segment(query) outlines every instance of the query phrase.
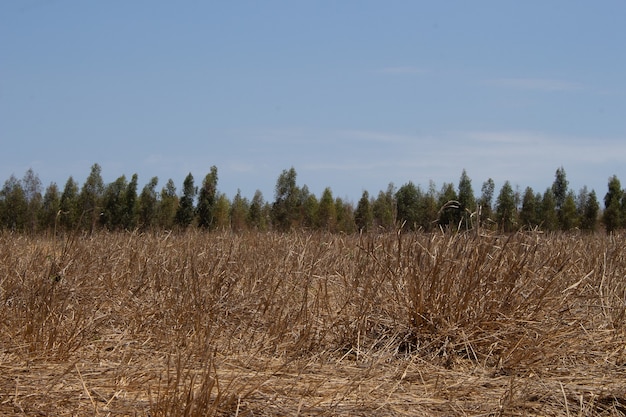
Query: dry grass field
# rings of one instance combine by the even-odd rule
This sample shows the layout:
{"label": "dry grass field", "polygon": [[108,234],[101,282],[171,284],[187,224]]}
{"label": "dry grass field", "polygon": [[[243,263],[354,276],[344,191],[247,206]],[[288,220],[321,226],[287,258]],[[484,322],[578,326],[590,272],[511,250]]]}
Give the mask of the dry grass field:
{"label": "dry grass field", "polygon": [[321,234],[243,234],[190,232],[185,234],[100,233],[93,236],[47,238],[0,234],[0,415],[187,416],[361,415],[366,416],[531,415],[610,416],[626,415],[626,236],[566,234],[561,235],[391,234],[352,236]]}

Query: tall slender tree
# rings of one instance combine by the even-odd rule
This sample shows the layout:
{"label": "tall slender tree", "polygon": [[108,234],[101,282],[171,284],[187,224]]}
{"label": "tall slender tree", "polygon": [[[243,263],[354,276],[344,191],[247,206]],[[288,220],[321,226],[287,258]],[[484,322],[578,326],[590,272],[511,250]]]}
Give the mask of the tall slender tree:
{"label": "tall slender tree", "polygon": [[178,209],[179,201],[175,184],[172,179],[168,179],[167,183],[165,184],[160,193],[160,198],[157,207],[157,223],[159,227],[170,230],[174,227],[176,214]]}
{"label": "tall slender tree", "polygon": [[458,200],[458,196],[452,183],[444,183],[440,192],[438,200],[439,210],[439,225],[445,227],[453,229],[457,229],[459,225],[461,218],[460,206]]}
{"label": "tall slender tree", "polygon": [[197,204],[198,226],[207,229],[212,229],[216,226],[214,216],[215,208],[217,201],[217,194],[218,172],[216,166],[212,166],[209,173],[205,177],[199,192],[198,205]]}
{"label": "tall slender tree", "polygon": [[137,213],[138,225],[141,230],[149,230],[152,226],[156,224],[157,218],[157,213],[158,195],[156,189],[158,182],[158,177],[154,176],[144,187],[138,198],[138,206]]}
{"label": "tall slender tree", "polygon": [[295,225],[299,219],[300,190],[296,184],[297,174],[295,169],[292,167],[288,170],[283,170],[277,181],[275,189],[275,200],[272,206],[272,223],[277,230],[283,231],[287,231]]}
{"label": "tall slender tree", "polygon": [[364,190],[361,197],[359,201],[354,215],[355,219],[356,226],[359,231],[367,232],[371,229],[373,221],[373,214],[370,201],[370,197],[368,191]]}
{"label": "tall slender tree", "polygon": [[397,216],[399,223],[404,224],[404,228],[408,230],[416,230],[420,225],[420,193],[417,187],[410,180],[408,183],[400,187],[396,193],[397,211]]}
{"label": "tall slender tree", "polygon": [[24,191],[24,195],[27,202],[26,224],[26,228],[31,231],[37,231],[38,223],[39,212],[41,208],[42,200],[42,187],[41,182],[37,174],[29,167],[23,178],[21,183]]}
{"label": "tall slender tree", "polygon": [[539,220],[543,230],[549,231],[553,231],[558,229],[558,219],[556,209],[556,204],[554,194],[551,188],[547,188],[542,197]]}
{"label": "tall slender tree", "polygon": [[597,225],[600,208],[596,195],[595,191],[593,189],[588,195],[588,196],[585,200],[584,209],[583,213],[581,217],[581,229],[589,231],[596,231]]}
{"label": "tall slender tree", "polygon": [[101,201],[104,191],[104,183],[101,174],[101,168],[99,164],[95,163],[91,168],[90,174],[87,178],[81,189],[79,196],[79,210],[82,221],[82,227],[86,230],[93,232],[100,218],[101,212]]}
{"label": "tall slender tree", "polygon": [[124,195],[124,212],[122,220],[123,227],[127,230],[133,230],[137,225],[138,195],[137,197],[138,180],[138,176],[136,173],[132,175],[131,179],[127,185]]}
{"label": "tall slender tree", "polygon": [[472,213],[474,213],[476,209],[476,201],[470,179],[465,169],[463,169],[459,182],[458,189],[458,198],[460,215],[461,225],[462,229],[469,229],[473,227],[472,222]]}
{"label": "tall slender tree", "polygon": [[102,201],[102,214],[100,217],[100,221],[105,228],[109,230],[116,230],[122,228],[123,224],[126,207],[125,203],[124,194],[127,187],[127,181],[125,175],[122,175],[113,182],[107,185],[103,194]]}
{"label": "tall slender tree", "polygon": [[564,204],[567,196],[568,190],[568,181],[566,178],[566,173],[563,167],[561,167],[556,170],[555,179],[552,185],[552,190],[554,195],[556,207],[557,211],[560,211]]}
{"label": "tall slender tree", "polygon": [[0,191],[0,226],[13,231],[24,231],[28,220],[28,203],[20,180],[12,174],[9,179],[5,181],[3,188]]}
{"label": "tall slender tree", "polygon": [[222,193],[218,193],[217,200],[215,206],[214,216],[215,228],[222,230],[226,230],[230,228],[230,203],[226,195]]}
{"label": "tall slender tree", "polygon": [[238,232],[245,230],[247,226],[247,219],[248,217],[250,204],[248,200],[241,195],[241,191],[238,189],[236,194],[232,201],[231,207],[230,209],[231,227],[233,231]]}
{"label": "tall slender tree", "polygon": [[42,206],[38,217],[39,227],[44,230],[56,230],[58,214],[60,215],[61,206],[60,201],[60,195],[58,187],[53,181],[46,189],[42,201]]}
{"label": "tall slender tree", "polygon": [[567,231],[575,228],[579,227],[579,223],[580,224],[576,206],[575,195],[573,191],[569,191],[566,196],[565,200],[561,208],[559,221],[561,230]]}
{"label": "tall slender tree", "polygon": [[175,219],[177,225],[183,229],[188,227],[194,221],[194,201],[197,193],[197,189],[194,184],[194,180],[193,176],[190,172],[186,177],[183,183],[183,193],[180,199]]}
{"label": "tall slender tree", "polygon": [[60,205],[60,222],[62,226],[66,231],[73,230],[79,226],[80,213],[79,210],[79,189],[78,185],[71,175],[66,182],[61,196]]}
{"label": "tall slender tree", "polygon": [[264,200],[262,192],[260,190],[256,190],[254,195],[251,201],[250,206],[248,217],[248,226],[252,229],[263,231],[268,229],[268,225],[267,219],[265,215],[265,208],[266,204]]}
{"label": "tall slender tree", "polygon": [[522,206],[519,215],[520,222],[522,226],[527,228],[532,229],[539,226],[538,216],[539,210],[540,201],[537,200],[537,197],[531,187],[527,187],[524,192],[522,202]]}
{"label": "tall slender tree", "polygon": [[353,233],[357,230],[355,228],[354,217],[354,212],[352,204],[345,202],[342,198],[338,197],[335,200],[336,224],[335,231],[345,233]]}
{"label": "tall slender tree", "polygon": [[320,204],[315,194],[310,192],[306,184],[301,189],[300,195],[301,213],[300,218],[301,216],[300,225],[305,228],[314,229],[319,227],[319,212]]}
{"label": "tall slender tree", "polygon": [[319,202],[318,219],[318,227],[323,230],[333,232],[336,230],[337,222],[337,210],[333,196],[330,187],[326,187],[323,192]]}
{"label": "tall slender tree", "polygon": [[379,228],[387,230],[390,230],[394,228],[396,223],[397,209],[397,203],[395,199],[396,190],[394,184],[390,182],[385,193],[381,190],[372,205],[372,209],[374,218],[374,225]]}
{"label": "tall slender tree", "polygon": [[608,186],[608,190],[604,198],[605,208],[602,219],[607,233],[611,233],[618,229],[622,226],[622,222],[621,203],[623,199],[624,192],[621,187],[621,184],[617,176],[613,175],[609,180]]}
{"label": "tall slender tree", "polygon": [[500,229],[505,232],[510,232],[516,230],[517,216],[514,191],[509,181],[507,179],[501,189],[496,202],[496,218]]}
{"label": "tall slender tree", "polygon": [[488,220],[492,220],[493,212],[493,199],[495,191],[495,183],[493,179],[490,178],[482,184],[481,191],[481,196],[478,202],[478,219],[483,224],[488,224]]}

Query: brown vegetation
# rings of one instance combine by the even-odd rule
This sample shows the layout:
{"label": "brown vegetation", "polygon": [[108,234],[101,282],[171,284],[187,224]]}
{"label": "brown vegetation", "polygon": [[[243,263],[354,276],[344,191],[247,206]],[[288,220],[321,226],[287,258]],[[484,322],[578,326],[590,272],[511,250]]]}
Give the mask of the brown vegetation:
{"label": "brown vegetation", "polygon": [[0,415],[184,415],[191,416],[214,415],[626,415],[626,260],[624,236],[563,234],[559,235],[395,234],[352,236],[324,234],[225,233],[147,234],[102,232],[95,235],[59,239],[0,234]]}

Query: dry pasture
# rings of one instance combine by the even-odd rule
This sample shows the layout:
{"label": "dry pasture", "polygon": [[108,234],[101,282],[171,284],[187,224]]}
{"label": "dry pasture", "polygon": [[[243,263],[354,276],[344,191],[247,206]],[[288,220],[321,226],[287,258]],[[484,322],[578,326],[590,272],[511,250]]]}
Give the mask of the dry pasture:
{"label": "dry pasture", "polygon": [[620,235],[545,234],[479,235],[474,233],[338,235],[305,233],[100,233],[89,236],[39,237],[0,233],[0,415],[189,416],[359,415],[368,416],[527,415],[626,416],[626,238]]}

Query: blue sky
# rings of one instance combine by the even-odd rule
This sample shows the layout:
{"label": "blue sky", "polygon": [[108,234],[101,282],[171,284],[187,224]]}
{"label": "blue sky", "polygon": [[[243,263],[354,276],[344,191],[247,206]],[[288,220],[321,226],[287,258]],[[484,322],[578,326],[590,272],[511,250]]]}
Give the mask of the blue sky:
{"label": "blue sky", "polygon": [[616,175],[626,183],[626,56],[624,52],[626,3],[622,1],[352,1],[148,1],[8,0],[0,2],[0,180],[34,169],[46,187],[52,180],[62,187],[70,174],[82,185],[93,163],[100,163],[105,183],[137,172],[141,188],[153,176],[159,176],[158,190],[172,177],[180,191],[184,177],[191,172],[199,185],[213,164],[218,167],[218,189],[232,198],[238,189],[250,199],[258,188],[272,202],[275,182],[282,170],[295,167],[300,185],[306,184],[317,196],[329,185],[335,195],[356,202],[364,189],[375,195],[392,181],[397,187],[410,181],[427,188],[430,181],[456,183],[465,168],[478,196],[482,182],[491,176],[499,189],[504,181],[543,192],[552,183],[557,167],[564,166],[571,187],[577,192],[584,184],[604,197],[609,176]]}

